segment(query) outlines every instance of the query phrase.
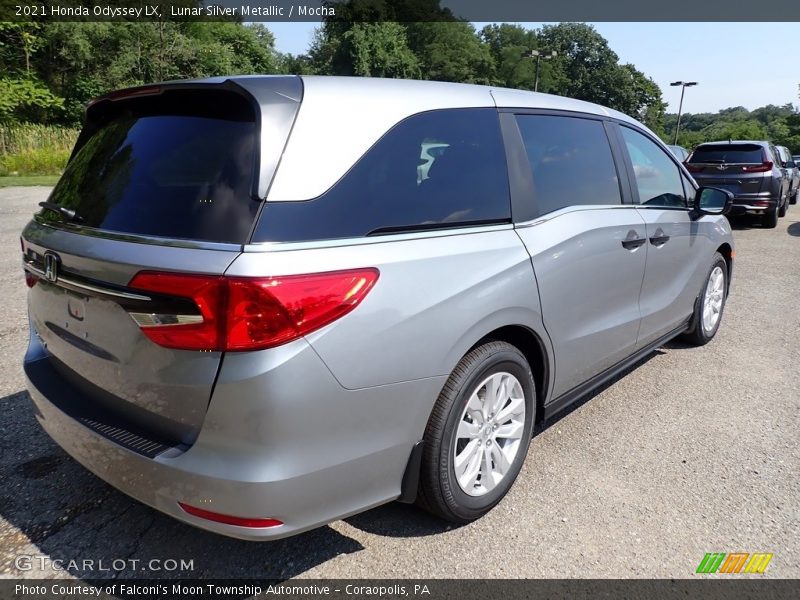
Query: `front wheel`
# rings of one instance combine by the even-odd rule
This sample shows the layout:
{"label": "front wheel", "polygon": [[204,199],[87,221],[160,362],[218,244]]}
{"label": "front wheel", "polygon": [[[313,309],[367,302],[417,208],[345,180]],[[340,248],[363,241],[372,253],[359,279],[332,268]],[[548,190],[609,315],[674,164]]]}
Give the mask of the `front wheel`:
{"label": "front wheel", "polygon": [[465,523],[483,516],[501,500],[512,486],[523,464],[531,438],[535,407],[535,387],[530,367],[522,352],[506,342],[492,341],[475,348],[460,361],[451,375],[437,400],[425,431],[418,503],[421,507],[449,521]]}
{"label": "front wheel", "polygon": [[691,329],[683,336],[686,341],[697,346],[705,345],[712,340],[719,328],[727,296],[727,280],[728,274],[727,263],[720,253],[716,253],[710,270],[705,282],[703,289],[696,302]]}
{"label": "front wheel", "polygon": [[800,187],[798,187],[798,188],[792,196],[789,203],[793,205],[798,203],[798,199],[800,199]]}

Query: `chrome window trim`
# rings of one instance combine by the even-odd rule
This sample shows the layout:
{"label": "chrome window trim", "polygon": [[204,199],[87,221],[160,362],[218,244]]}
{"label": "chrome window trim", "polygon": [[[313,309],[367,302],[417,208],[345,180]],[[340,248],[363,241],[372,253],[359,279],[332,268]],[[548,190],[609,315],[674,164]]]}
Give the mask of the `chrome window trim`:
{"label": "chrome window trim", "polygon": [[622,209],[629,210],[638,208],[638,205],[628,204],[615,204],[611,205],[574,205],[563,208],[532,219],[514,224],[515,229],[527,228],[533,226],[543,223],[568,213],[581,211],[596,210],[618,210]]}
{"label": "chrome window trim", "polygon": [[243,247],[242,252],[255,252],[286,251],[363,245],[407,241],[419,239],[428,239],[511,230],[515,227],[510,223],[477,226],[469,227],[459,227],[406,233],[402,233],[353,238],[347,238],[324,240],[314,240],[299,242],[264,242],[248,244]]}

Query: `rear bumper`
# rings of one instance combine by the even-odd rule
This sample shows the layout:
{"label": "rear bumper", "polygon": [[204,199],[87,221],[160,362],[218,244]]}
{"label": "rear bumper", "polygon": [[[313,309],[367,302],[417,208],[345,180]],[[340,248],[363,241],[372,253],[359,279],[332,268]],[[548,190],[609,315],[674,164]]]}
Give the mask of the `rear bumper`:
{"label": "rear bumper", "polygon": [[[60,378],[34,335],[23,363],[38,421],[53,440],[88,470],[126,494],[183,522],[228,536],[250,540],[275,539],[292,535],[392,500],[400,495],[402,477],[413,446],[420,438],[433,403],[444,381],[441,377],[357,390],[343,389],[304,340],[263,352],[227,356],[198,439],[190,448],[173,448],[151,458],[124,446],[82,423],[70,411],[70,395],[76,392]],[[179,502],[217,513],[250,518],[276,518],[284,524],[277,527],[255,529],[208,521],[184,512]]]}
{"label": "rear bumper", "polygon": [[734,197],[731,211],[731,215],[742,215],[746,214],[755,215],[762,215],[770,211],[774,210],[778,203],[777,199],[769,192],[763,193],[742,195]]}

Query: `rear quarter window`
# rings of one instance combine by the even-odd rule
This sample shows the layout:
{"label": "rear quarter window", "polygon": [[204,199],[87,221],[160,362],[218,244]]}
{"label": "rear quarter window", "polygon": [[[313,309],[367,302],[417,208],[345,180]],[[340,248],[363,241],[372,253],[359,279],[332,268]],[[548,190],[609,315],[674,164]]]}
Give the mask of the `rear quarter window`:
{"label": "rear quarter window", "polygon": [[[84,133],[49,201],[75,211],[81,219],[80,225],[121,233],[218,242],[245,243],[253,224],[260,203],[252,195],[258,135],[254,109],[244,97],[232,92],[220,91],[174,90],[155,96],[108,103]],[[64,220],[59,213],[44,209],[39,218],[52,222]]]}
{"label": "rear quarter window", "polygon": [[506,164],[497,111],[489,108],[432,111],[411,116],[390,129],[333,187],[317,198],[306,201],[286,201],[272,200],[265,202],[252,242],[290,242],[358,237],[398,232],[457,227],[510,221],[510,201]]}

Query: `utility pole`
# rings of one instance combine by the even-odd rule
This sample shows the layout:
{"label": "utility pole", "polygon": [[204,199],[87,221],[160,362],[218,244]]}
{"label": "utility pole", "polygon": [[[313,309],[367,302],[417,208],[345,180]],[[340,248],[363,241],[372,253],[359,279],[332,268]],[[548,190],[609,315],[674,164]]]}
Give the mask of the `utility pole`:
{"label": "utility pole", "polygon": [[682,111],[682,106],[686,87],[690,87],[698,85],[698,82],[689,82],[678,81],[670,83],[670,86],[681,86],[681,96],[679,105],[678,118],[675,132],[674,141],[674,145],[677,145],[681,121]]}

